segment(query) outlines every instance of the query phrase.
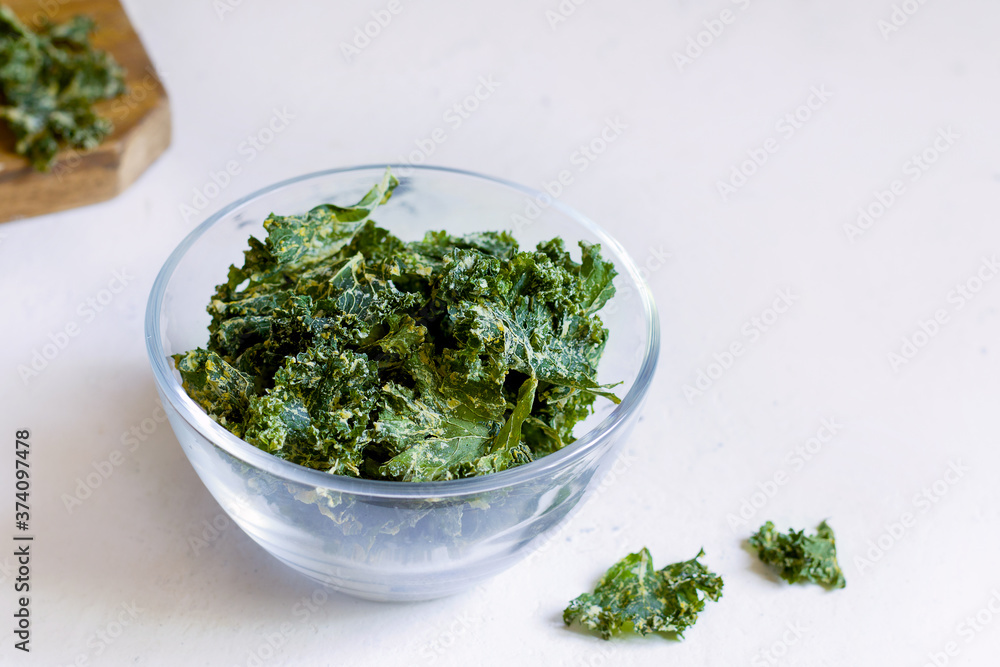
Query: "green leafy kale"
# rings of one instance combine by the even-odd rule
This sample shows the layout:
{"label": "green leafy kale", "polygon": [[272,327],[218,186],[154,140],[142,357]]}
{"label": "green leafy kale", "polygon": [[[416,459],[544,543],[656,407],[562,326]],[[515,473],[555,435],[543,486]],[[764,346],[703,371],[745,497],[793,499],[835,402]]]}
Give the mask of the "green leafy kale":
{"label": "green leafy kale", "polygon": [[384,179],[354,206],[319,205],[303,215],[270,215],[265,221],[266,241],[251,237],[242,268],[232,267],[207,308],[212,316],[208,346],[173,356],[188,394],[223,426],[261,449],[298,464],[336,474],[399,481],[429,481],[483,475],[526,463],[571,444],[573,427],[590,413],[597,396],[619,400],[595,379],[608,333],[596,312],[614,295],[614,267],[601,257],[599,246],[581,241],[581,263],[573,261],[559,238],[538,245],[534,251],[520,251],[514,238],[506,232],[485,232],[458,237],[431,231],[420,241],[405,243],[369,219],[376,208],[388,201],[399,182],[387,169]]}
{"label": "green leafy kale", "polygon": [[790,530],[786,535],[776,531],[772,522],[768,521],[753,535],[749,538],[749,544],[756,550],[760,560],[771,567],[785,580],[791,583],[807,581],[819,584],[829,589],[846,587],[845,578],[837,561],[835,540],[833,531],[824,520],[819,525],[815,536],[806,536],[803,531]]}
{"label": "green leafy kale", "polygon": [[112,130],[112,122],[94,113],[93,102],[113,98],[125,92],[124,71],[108,53],[92,48],[89,37],[95,26],[90,18],[78,16],[62,24],[43,23],[37,34],[26,27],[7,6],[0,5],[0,117],[6,121],[16,137],[16,152],[26,157],[37,170],[48,171],[58,151],[66,146],[84,150],[95,148]]}
{"label": "green leafy kale", "polygon": [[698,615],[704,608],[706,598],[716,601],[722,596],[723,580],[698,561],[703,551],[691,560],[672,564],[660,570],[654,570],[651,555],[645,547],[639,552],[628,555],[609,569],[592,594],[583,594],[572,601],[562,615],[567,626],[576,620],[590,629],[599,631],[603,639],[610,639],[612,635],[630,629],[642,635],[654,632],[672,632],[682,639],[684,631],[695,623]]}

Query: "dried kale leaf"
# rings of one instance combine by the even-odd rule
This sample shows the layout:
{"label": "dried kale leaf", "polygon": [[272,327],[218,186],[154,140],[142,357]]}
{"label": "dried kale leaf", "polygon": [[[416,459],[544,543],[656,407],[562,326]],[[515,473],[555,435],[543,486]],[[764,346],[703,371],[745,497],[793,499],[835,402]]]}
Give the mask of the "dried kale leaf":
{"label": "dried kale leaf", "polygon": [[660,570],[654,570],[651,556],[647,548],[636,553],[630,554],[609,569],[592,594],[583,594],[572,601],[563,613],[564,622],[569,626],[575,619],[587,628],[598,631],[605,640],[617,633],[631,630],[642,635],[654,632],[671,632],[681,639],[685,630],[695,624],[698,614],[704,609],[706,598],[716,602],[722,596],[723,580],[697,560],[705,554],[701,550],[694,559],[669,565]]}
{"label": "dried kale leaf", "polygon": [[26,157],[37,170],[46,171],[51,167],[59,150],[67,146],[83,150],[95,148],[112,132],[112,122],[94,113],[93,102],[116,97],[125,92],[124,71],[109,53],[92,48],[90,37],[96,26],[88,17],[78,16],[62,24],[44,23],[35,34],[21,22],[9,7],[0,4],[0,117],[6,121],[16,138],[15,152]]}
{"label": "dried kale leaf", "polygon": [[836,558],[836,545],[833,531],[824,520],[819,525],[815,536],[806,536],[803,531],[796,531],[792,529],[786,534],[776,531],[772,522],[768,521],[753,535],[749,538],[749,544],[756,550],[760,560],[774,569],[780,577],[790,583],[811,582],[819,584],[829,589],[846,587],[846,580]]}
{"label": "dried kale leaf", "polygon": [[460,237],[430,231],[421,241],[406,243],[371,221],[372,212],[389,200],[399,181],[387,170],[383,179],[354,206],[319,205],[303,215],[270,215],[264,222],[266,240],[250,238],[242,267],[232,266],[207,308],[212,316],[208,347],[173,356],[187,392],[216,420],[247,441],[279,457],[307,467],[350,476],[403,481],[431,481],[485,475],[529,462],[574,442],[573,427],[590,414],[597,397],[619,400],[595,379],[608,334],[597,313],[613,295],[615,271],[596,245],[580,242],[581,262],[573,261],[560,238],[540,244],[534,251],[522,251],[507,232],[483,232]]}
{"label": "dried kale leaf", "polygon": [[220,423],[228,428],[238,436],[242,436],[242,425],[248,410],[250,390],[252,378],[232,367],[214,352],[198,349],[184,354],[174,356],[176,366],[184,378],[184,387],[188,394]]}

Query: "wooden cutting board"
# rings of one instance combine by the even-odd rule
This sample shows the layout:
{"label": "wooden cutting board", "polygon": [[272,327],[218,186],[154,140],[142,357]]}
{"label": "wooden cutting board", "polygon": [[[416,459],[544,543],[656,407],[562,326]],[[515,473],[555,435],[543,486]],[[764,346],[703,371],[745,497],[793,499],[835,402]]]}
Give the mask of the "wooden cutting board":
{"label": "wooden cutting board", "polygon": [[169,145],[171,133],[170,111],[165,90],[126,14],[117,0],[0,0],[9,6],[25,24],[34,29],[43,18],[58,23],[80,13],[93,17],[97,25],[92,41],[95,47],[110,52],[126,70],[127,93],[117,99],[102,101],[96,105],[96,112],[114,122],[114,131],[100,146],[90,152],[63,151],[49,173],[35,172],[26,160],[14,153],[14,136],[0,120],[0,222],[48,213],[107,200],[126,190]]}

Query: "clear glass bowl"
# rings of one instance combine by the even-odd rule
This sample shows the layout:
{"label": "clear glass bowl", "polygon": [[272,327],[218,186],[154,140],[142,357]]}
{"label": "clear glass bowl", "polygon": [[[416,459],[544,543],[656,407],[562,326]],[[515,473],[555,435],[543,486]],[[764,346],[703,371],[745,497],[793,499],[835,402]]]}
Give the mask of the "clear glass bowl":
{"label": "clear glass bowl", "polygon": [[145,324],[147,347],[157,388],[175,434],[202,482],[238,526],[275,557],[310,577],[351,595],[376,600],[420,600],[444,596],[471,587],[511,566],[560,525],[596,485],[632,429],[653,376],[659,349],[658,320],[651,295],[624,249],[596,224],[546,195],[508,182],[457,170],[399,165],[392,167],[401,182],[389,203],[374,214],[376,221],[404,240],[420,239],[427,230],[446,229],[454,235],[486,230],[511,230],[524,249],[555,236],[562,236],[579,261],[578,240],[597,242],[619,272],[616,295],[601,313],[610,335],[598,374],[601,383],[622,382],[615,390],[622,399],[620,406],[598,398],[595,414],[576,428],[578,440],[564,449],[523,466],[483,477],[426,483],[374,481],[327,474],[278,459],[240,439],[216,423],[185,393],[169,356],[207,343],[207,303],[232,263],[241,265],[249,234],[264,239],[263,222],[269,213],[300,214],[320,203],[353,204],[381,177],[385,166],[369,166],[318,172],[272,185],[226,207],[192,231],[172,253],[156,279],[149,298]]}

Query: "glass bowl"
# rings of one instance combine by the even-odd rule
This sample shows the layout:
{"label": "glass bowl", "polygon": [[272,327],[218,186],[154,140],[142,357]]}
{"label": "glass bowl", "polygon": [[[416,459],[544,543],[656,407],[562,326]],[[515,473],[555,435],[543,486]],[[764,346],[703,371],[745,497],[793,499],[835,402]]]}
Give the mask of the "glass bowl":
{"label": "glass bowl", "polygon": [[616,295],[600,313],[610,335],[599,369],[599,382],[616,383],[620,406],[599,397],[593,415],[577,426],[575,443],[523,466],[485,476],[439,482],[411,483],[366,480],[328,474],[281,460],[236,437],[209,417],[184,391],[169,355],[205,345],[209,320],[206,305],[232,263],[241,264],[249,235],[264,239],[263,222],[269,213],[300,214],[321,203],[352,204],[382,177],[385,165],[323,171],[274,184],[225,207],[191,232],[170,255],[151,289],[145,320],[146,342],[157,389],[176,436],[201,481],[238,526],[276,558],[308,576],[348,594],[368,599],[409,601],[437,598],[469,588],[515,564],[555,530],[596,486],[635,424],[655,370],[659,347],[658,321],[653,300],[635,265],[620,244],[590,220],[543,193],[471,172],[429,167],[392,166],[401,182],[388,204],[376,211],[374,220],[404,240],[420,239],[426,231],[444,229],[455,235],[487,230],[511,230],[523,248],[560,235],[579,262],[578,239],[602,244],[602,252],[617,268]]}

